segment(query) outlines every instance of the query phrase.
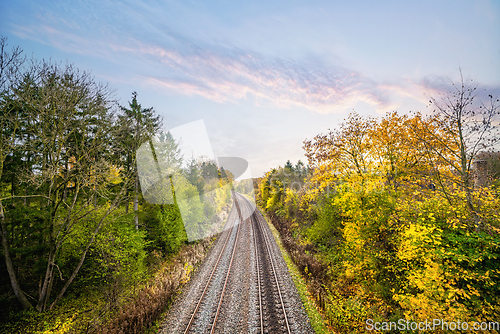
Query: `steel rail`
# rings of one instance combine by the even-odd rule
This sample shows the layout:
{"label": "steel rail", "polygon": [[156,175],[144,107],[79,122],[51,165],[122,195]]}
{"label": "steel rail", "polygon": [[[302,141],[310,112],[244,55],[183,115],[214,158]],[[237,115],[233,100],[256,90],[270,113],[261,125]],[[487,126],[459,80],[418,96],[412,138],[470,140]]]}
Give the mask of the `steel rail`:
{"label": "steel rail", "polygon": [[235,252],[237,247],[240,229],[241,226],[243,222],[242,221],[242,217],[239,205],[237,199],[236,201],[236,196],[234,196],[235,205],[237,209],[239,217],[239,221],[237,233],[233,248],[233,249],[229,266],[226,276],[221,294],[218,305],[215,317],[212,326],[210,333],[211,334],[213,334],[220,311],[222,304],[225,291],[228,279],[230,274]]}
{"label": "steel rail", "polygon": [[[252,215],[263,235],[266,248],[269,258],[271,264],[271,268],[274,276],[279,297],[282,308],[283,313],[287,330],[289,334],[291,334],[291,332],[286,311],[283,300],[279,282],[277,277],[276,270],[270,249],[270,243],[266,232],[262,225],[261,219],[260,219],[256,212],[257,207]],[[251,205],[251,204],[247,202],[247,205]]]}
{"label": "steel rail", "polygon": [[[228,241],[229,240],[233,230],[235,224],[233,224],[229,232],[228,233],[224,243],[224,245],[220,253],[216,263],[205,286],[205,287],[193,313],[187,326],[183,334],[187,334],[191,327],[193,323],[195,316],[196,315],[198,311],[202,301],[208,289],[210,283],[215,272],[218,267],[220,260],[225,249]],[[239,225],[238,227],[238,234],[239,232]]]}
{"label": "steel rail", "polygon": [[253,226],[253,224],[251,224],[252,231],[255,250],[256,266],[257,270],[258,288],[259,303],[260,323],[260,330],[261,334],[263,334],[264,333],[263,322],[262,299],[261,283],[260,276],[260,266],[259,262],[258,245],[257,241],[256,232]]}
{"label": "steel rail", "polygon": [[[239,194],[235,194],[234,201],[237,211],[239,221],[235,240],[228,269],[215,316],[210,333],[214,333],[221,307],[226,287],[231,270],[238,241],[239,240],[240,228],[243,222],[239,202],[236,197],[242,197],[246,207],[247,207],[251,213],[253,209],[251,203],[245,198]],[[256,208],[253,213],[249,215],[250,222],[255,221],[257,230],[258,228],[263,235],[265,247],[268,255],[276,285],[285,321],[287,332],[291,334],[291,332],[284,304],[279,282],[276,272],[276,268],[271,253],[271,248],[269,238],[258,215],[256,213]],[[194,321],[196,315],[205,296],[214,274],[218,267],[223,254],[225,250],[236,223],[233,224],[226,238],[222,249],[215,265],[205,286],[201,296],[198,301],[197,305],[185,330],[184,334],[188,333]],[[255,244],[257,266],[257,270],[259,293],[259,303],[260,323],[261,333],[264,333],[262,301],[261,281],[259,265],[260,265],[257,246],[257,238],[253,224],[251,224],[253,235],[253,240]]]}

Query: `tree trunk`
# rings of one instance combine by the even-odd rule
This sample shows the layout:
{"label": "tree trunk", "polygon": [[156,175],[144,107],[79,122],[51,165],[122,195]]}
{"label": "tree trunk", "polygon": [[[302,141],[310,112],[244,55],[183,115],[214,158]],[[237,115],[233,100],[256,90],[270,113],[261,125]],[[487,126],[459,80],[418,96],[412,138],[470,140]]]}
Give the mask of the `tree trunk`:
{"label": "tree trunk", "polygon": [[67,179],[68,181],[69,168],[68,164],[68,160],[66,157],[65,162],[65,171],[66,169],[65,176],[65,181],[66,181],[64,185],[63,194],[63,201],[66,201],[67,197],[67,192],[68,184]]}
{"label": "tree trunk", "polygon": [[41,292],[39,298],[36,308],[39,312],[43,311],[46,304],[47,299],[50,294],[50,289],[52,285],[51,283],[54,259],[54,255],[50,253],[48,260],[47,268],[42,286]]}
{"label": "tree trunk", "polygon": [[92,239],[90,243],[88,245],[83,253],[77,266],[68,280],[56,298],[51,304],[49,309],[52,309],[57,302],[61,299],[66,291],[77,275],[84,262],[88,250],[94,239]]}
{"label": "tree trunk", "polygon": [[2,205],[0,201],[0,221],[2,232],[2,243],[6,265],[10,280],[13,291],[16,297],[24,309],[28,309],[32,307],[31,303],[27,299],[23,293],[18,282],[12,262],[7,241],[7,232],[5,224],[5,218]]}
{"label": "tree trunk", "polygon": [[139,180],[137,175],[136,177],[135,184],[134,196],[133,205],[134,213],[134,217],[135,227],[137,231],[139,229],[138,216],[138,195],[139,189],[138,191],[139,185]]}
{"label": "tree trunk", "polygon": [[49,283],[45,297],[43,302],[43,306],[41,310],[39,311],[45,310],[47,306],[48,301],[49,301],[52,290],[53,285],[54,281],[54,263],[52,263],[50,275],[49,279]]}

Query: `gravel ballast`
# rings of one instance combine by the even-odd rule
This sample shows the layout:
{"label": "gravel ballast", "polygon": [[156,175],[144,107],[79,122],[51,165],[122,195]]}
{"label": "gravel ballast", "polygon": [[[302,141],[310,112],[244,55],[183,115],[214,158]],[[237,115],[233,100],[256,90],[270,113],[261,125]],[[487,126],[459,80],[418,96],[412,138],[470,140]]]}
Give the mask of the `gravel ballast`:
{"label": "gravel ballast", "polygon": [[[238,211],[235,207],[231,210],[226,225],[228,229],[222,233],[191,281],[187,285],[168,313],[159,334],[184,333],[213,271],[212,277],[191,324],[188,333],[247,333],[261,333],[261,304],[262,306],[264,333],[314,333],[286,264],[267,224],[259,211],[255,209],[255,205],[243,196],[235,194],[243,217],[250,217],[240,222]],[[261,297],[259,302],[259,290],[257,269],[259,272]],[[220,298],[225,283],[224,295]],[[221,260],[215,268],[219,256]],[[259,260],[259,268],[257,268],[257,256]],[[277,279],[279,287],[275,284]]]}

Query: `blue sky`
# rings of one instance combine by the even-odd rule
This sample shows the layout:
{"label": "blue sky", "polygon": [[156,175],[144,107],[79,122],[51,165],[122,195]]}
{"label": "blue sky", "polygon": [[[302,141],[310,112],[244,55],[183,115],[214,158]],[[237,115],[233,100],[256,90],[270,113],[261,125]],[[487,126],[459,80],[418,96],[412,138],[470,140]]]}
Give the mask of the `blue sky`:
{"label": "blue sky", "polygon": [[216,156],[237,156],[248,160],[254,177],[289,160],[303,159],[302,140],[336,127],[353,109],[363,115],[379,116],[388,111],[426,111],[428,95],[446,91],[450,80],[457,80],[460,66],[465,75],[475,80],[479,87],[500,93],[500,0],[462,1],[252,1],[247,3],[232,1],[25,1],[2,1],[0,5],[0,34],[7,37],[10,45],[18,45],[35,58],[73,63],[78,68],[91,71],[97,80],[110,84],[122,105],[131,99],[131,91],[137,91],[139,102],[146,107],[152,107],[163,116],[166,129],[203,118]]}

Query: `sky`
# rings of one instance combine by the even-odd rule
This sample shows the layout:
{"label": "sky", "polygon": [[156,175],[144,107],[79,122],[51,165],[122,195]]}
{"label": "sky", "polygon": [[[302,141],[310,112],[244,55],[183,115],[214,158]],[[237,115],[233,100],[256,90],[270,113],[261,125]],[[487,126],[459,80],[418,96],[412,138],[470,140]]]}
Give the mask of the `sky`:
{"label": "sky", "polygon": [[0,0],[0,35],[7,37],[10,46],[20,46],[29,57],[73,64],[80,70],[90,70],[96,81],[107,83],[121,105],[126,105],[135,90],[143,107],[152,107],[162,116],[165,130],[203,119],[215,157],[239,157],[247,160],[254,178],[286,162],[306,161],[302,147],[304,140],[337,127],[353,110],[364,116],[380,117],[393,110],[403,113],[414,111],[429,112],[428,97],[448,92],[451,82],[457,82],[461,70],[465,77],[472,79],[481,91],[500,94],[500,0],[344,1],[192,1],[188,0],[138,1],[93,0],[87,1],[12,1]]}

